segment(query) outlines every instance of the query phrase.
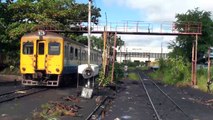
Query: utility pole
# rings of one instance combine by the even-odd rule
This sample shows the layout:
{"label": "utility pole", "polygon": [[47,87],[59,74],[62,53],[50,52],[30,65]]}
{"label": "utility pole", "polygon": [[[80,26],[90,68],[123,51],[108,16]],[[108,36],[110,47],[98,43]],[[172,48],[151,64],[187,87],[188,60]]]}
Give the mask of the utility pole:
{"label": "utility pole", "polygon": [[116,45],[117,37],[117,33],[115,33],[114,36],[114,46],[113,55],[113,59],[112,63],[113,61],[112,66],[112,70],[111,83],[113,83],[114,77],[114,69],[115,59],[116,55],[115,57],[116,51]]}
{"label": "utility pole", "polygon": [[198,35],[196,34],[195,47],[195,68],[193,69],[195,69],[194,73],[195,73],[194,81],[194,85],[197,85],[197,54],[198,40]]}
{"label": "utility pole", "polygon": [[197,85],[197,76],[196,78],[197,74],[196,75],[197,71],[197,52],[198,40],[198,36],[196,33],[195,40],[194,42],[193,40],[192,49],[192,85]]}
{"label": "utility pole", "polygon": [[107,34],[106,27],[104,30],[103,37],[104,41],[103,52],[103,61],[102,62],[103,66],[104,76],[106,73],[106,64],[107,54],[106,56],[107,53],[106,48]]}
{"label": "utility pole", "polygon": [[191,81],[192,85],[195,85],[195,77],[194,73],[195,69],[195,61],[194,56],[195,44],[193,40],[192,47],[192,71],[191,71],[192,83]]}
{"label": "utility pole", "polygon": [[88,67],[90,67],[90,56],[91,42],[90,38],[91,36],[91,4],[92,0],[89,0],[88,11],[88,37],[87,35],[88,39]]}

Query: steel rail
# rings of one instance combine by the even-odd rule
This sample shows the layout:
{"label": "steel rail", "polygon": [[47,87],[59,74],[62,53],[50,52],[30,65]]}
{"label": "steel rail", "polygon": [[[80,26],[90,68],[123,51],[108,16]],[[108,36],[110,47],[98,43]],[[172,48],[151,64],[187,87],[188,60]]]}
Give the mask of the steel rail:
{"label": "steel rail", "polygon": [[[3,95],[3,93],[0,97],[0,103],[1,103],[13,100],[17,98],[19,98],[31,95],[39,92],[49,90],[46,88],[40,89],[28,88],[30,89],[25,89],[26,93],[17,93],[17,91],[14,91],[6,93]],[[31,90],[36,90],[34,91],[29,91]],[[10,95],[12,96],[7,96]],[[6,98],[7,97],[9,98]]]}
{"label": "steel rail", "polygon": [[96,107],[89,115],[85,120],[90,120],[92,116],[92,114],[93,116],[95,112],[98,111],[98,110],[104,103],[109,97],[110,96],[107,96],[103,99],[105,100],[101,100],[103,101],[97,106]]}
{"label": "steel rail", "polygon": [[158,120],[162,120],[160,117],[160,116],[156,109],[150,96],[147,89],[146,88],[146,87],[139,73],[138,74],[138,75],[142,84],[143,87],[150,102],[153,109],[155,113],[155,115],[156,115]]}
{"label": "steel rail", "polygon": [[14,93],[18,91],[22,91],[27,90],[32,88],[22,88],[24,89],[19,89],[7,92],[0,94],[0,97],[5,95]]}

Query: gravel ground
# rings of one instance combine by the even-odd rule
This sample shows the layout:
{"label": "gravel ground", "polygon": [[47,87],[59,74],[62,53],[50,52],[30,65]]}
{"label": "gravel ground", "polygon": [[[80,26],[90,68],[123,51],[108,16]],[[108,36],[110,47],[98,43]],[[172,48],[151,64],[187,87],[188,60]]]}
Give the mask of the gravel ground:
{"label": "gravel ground", "polygon": [[78,97],[80,101],[79,103],[75,103],[70,101],[68,102],[62,99],[62,98],[73,95],[74,96],[75,96],[80,93],[81,89],[80,87],[78,91],[76,88],[67,88],[59,89],[61,88],[57,88],[55,89],[51,89],[47,91],[38,93],[25,97],[11,101],[10,101],[6,103],[1,103],[0,106],[0,120],[31,120],[34,113],[42,111],[41,110],[41,105],[43,105],[49,102],[57,102],[64,103],[68,105],[74,105],[74,104],[79,106],[82,107],[77,113],[78,113],[79,117],[74,117],[66,116],[60,117],[57,119],[64,120],[71,120],[69,119],[76,120],[81,120],[86,118],[92,111],[96,106],[96,102],[95,100],[97,96],[102,95],[108,95],[110,94],[107,89],[100,90],[100,92],[94,92],[94,95],[92,99],[87,99]]}

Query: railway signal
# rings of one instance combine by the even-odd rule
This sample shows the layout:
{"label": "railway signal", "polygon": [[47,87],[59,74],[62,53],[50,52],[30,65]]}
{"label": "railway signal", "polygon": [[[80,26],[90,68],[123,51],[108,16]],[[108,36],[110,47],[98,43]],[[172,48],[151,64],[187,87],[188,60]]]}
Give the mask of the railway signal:
{"label": "railway signal", "polygon": [[93,71],[91,67],[90,60],[90,51],[91,43],[90,39],[91,33],[91,26],[90,28],[91,24],[91,4],[92,0],[89,0],[88,7],[88,66],[83,72],[83,74],[82,74],[85,79],[87,79],[87,84],[86,86],[88,87],[83,87],[81,94],[81,97],[87,98],[91,98],[92,96],[93,90],[90,86],[90,79],[93,75]]}
{"label": "railway signal", "polygon": [[83,79],[88,79],[92,77],[93,77],[93,71],[91,67],[88,67],[83,71],[82,76],[85,78]]}

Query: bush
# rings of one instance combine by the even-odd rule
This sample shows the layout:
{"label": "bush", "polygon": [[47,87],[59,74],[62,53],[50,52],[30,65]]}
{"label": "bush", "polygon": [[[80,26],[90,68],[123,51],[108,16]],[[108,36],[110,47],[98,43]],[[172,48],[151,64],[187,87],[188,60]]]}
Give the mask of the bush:
{"label": "bush", "polygon": [[163,78],[163,81],[168,84],[175,84],[179,82],[189,82],[191,78],[191,72],[190,68],[191,64],[189,62],[185,62],[183,58],[184,57],[180,57],[176,59],[174,58],[168,58],[167,60],[161,59],[159,61],[160,69],[156,72],[158,75],[158,77]]}
{"label": "bush", "polygon": [[[99,78],[98,79],[99,85],[104,86],[106,86],[110,84],[111,80],[112,73],[111,75],[112,71],[112,67],[110,67],[109,70],[108,75],[104,75],[103,68],[101,68],[101,70],[99,74]],[[122,64],[115,62],[114,71],[114,80],[113,80],[116,84],[116,82],[124,77],[124,64]]]}

